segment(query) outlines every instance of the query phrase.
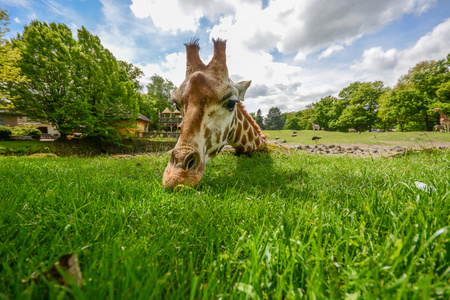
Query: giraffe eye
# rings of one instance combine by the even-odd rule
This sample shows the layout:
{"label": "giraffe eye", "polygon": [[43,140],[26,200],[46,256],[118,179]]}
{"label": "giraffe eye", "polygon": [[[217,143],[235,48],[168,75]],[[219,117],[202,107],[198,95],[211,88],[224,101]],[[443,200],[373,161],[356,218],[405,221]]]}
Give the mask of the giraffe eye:
{"label": "giraffe eye", "polygon": [[228,102],[226,104],[226,109],[230,111],[230,112],[234,110],[236,103],[240,101],[236,100],[228,100]]}

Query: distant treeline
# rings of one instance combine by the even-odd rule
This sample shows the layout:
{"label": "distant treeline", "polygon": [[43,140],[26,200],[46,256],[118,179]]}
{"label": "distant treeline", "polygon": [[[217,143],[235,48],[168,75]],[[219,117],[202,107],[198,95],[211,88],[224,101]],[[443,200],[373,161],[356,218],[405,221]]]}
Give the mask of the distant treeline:
{"label": "distant treeline", "polygon": [[446,58],[438,61],[422,61],[408,71],[408,73],[400,77],[394,88],[386,87],[382,81],[366,82],[355,82],[344,88],[336,97],[329,95],[297,112],[283,113],[276,107],[270,109],[268,114],[264,119],[260,110],[254,116],[262,128],[270,130],[283,129],[299,130],[304,129],[312,129],[310,119],[322,128],[332,131],[347,131],[350,127],[358,131],[365,131],[374,128],[386,130],[394,129],[402,131],[432,130],[434,125],[439,123],[439,114],[434,110],[439,107],[445,114],[450,115],[450,53]]}

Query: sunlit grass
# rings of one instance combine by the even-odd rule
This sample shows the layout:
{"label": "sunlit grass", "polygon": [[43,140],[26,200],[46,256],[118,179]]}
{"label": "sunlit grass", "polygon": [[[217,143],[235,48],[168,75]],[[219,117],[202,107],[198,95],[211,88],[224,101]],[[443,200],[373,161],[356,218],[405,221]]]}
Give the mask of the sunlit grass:
{"label": "sunlit grass", "polygon": [[340,132],[322,131],[314,133],[312,130],[299,130],[296,137],[292,136],[293,130],[284,130],[278,131],[274,130],[272,131],[263,131],[264,134],[268,134],[268,140],[273,140],[278,137],[279,141],[286,140],[287,143],[297,143],[305,145],[314,143],[311,139],[314,135],[322,137],[319,142],[323,144],[338,144],[342,145],[349,144],[385,145],[395,145],[421,147],[422,145],[433,146],[434,143],[441,142],[450,144],[450,134],[446,133],[432,132],[385,132],[381,133],[363,132],[359,134],[353,133]]}
{"label": "sunlit grass", "polygon": [[[315,156],[296,151],[292,154],[264,154],[251,157],[222,154],[209,163],[200,187],[176,193],[166,192],[160,183],[169,155],[125,159],[101,158],[0,158],[0,298],[55,298],[73,295],[78,299],[128,298],[178,298],[182,299],[241,298],[267,299],[304,297],[322,299],[342,298],[381,299],[448,298],[450,294],[450,219],[450,153],[416,154],[386,159]],[[84,280],[83,286],[63,288],[51,281],[21,283],[35,271],[45,272],[60,256],[67,253],[78,253]]]}

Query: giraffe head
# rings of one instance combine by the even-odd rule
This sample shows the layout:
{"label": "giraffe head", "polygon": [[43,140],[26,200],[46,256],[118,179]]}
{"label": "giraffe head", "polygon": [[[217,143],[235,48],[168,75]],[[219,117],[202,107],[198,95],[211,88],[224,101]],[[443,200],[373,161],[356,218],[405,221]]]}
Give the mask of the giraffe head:
{"label": "giraffe head", "polygon": [[171,151],[170,159],[163,176],[163,185],[172,191],[177,185],[196,186],[204,174],[206,164],[209,160],[216,156],[229,139],[234,138],[234,130],[237,106],[236,104],[243,100],[245,93],[251,82],[247,81],[235,83],[229,79],[226,61],[226,41],[213,39],[214,45],[214,56],[206,66],[199,57],[199,45],[197,39],[185,45],[187,61],[186,77],[184,81],[172,96],[172,100],[183,117],[181,134],[175,148]]}

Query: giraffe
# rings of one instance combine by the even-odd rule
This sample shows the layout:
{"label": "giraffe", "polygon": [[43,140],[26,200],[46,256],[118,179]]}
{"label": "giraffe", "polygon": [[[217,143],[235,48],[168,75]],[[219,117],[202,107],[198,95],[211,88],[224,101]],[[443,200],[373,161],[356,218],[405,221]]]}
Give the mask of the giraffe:
{"label": "giraffe", "polygon": [[450,119],[438,108],[437,107],[434,111],[439,113],[441,118],[440,119],[440,123],[443,127],[444,125],[444,132],[449,132],[450,130]]}
{"label": "giraffe", "polygon": [[173,190],[179,185],[194,187],[199,183],[205,171],[206,163],[217,155],[227,143],[236,149],[236,153],[250,153],[262,146],[267,144],[266,135],[262,134],[260,128],[244,107],[242,103],[247,89],[252,81],[242,81],[235,84],[228,76],[228,69],[226,63],[226,40],[213,39],[214,47],[214,53],[210,62],[206,66],[199,57],[200,46],[197,38],[186,44],[186,76],[184,81],[173,94],[171,100],[182,115],[183,119],[181,133],[177,143],[171,153],[169,161],[163,176],[163,184],[166,189]]}
{"label": "giraffe", "polygon": [[314,134],[315,132],[316,128],[319,133],[320,129],[320,125],[314,123],[311,118],[309,119],[312,125],[313,131]]}

